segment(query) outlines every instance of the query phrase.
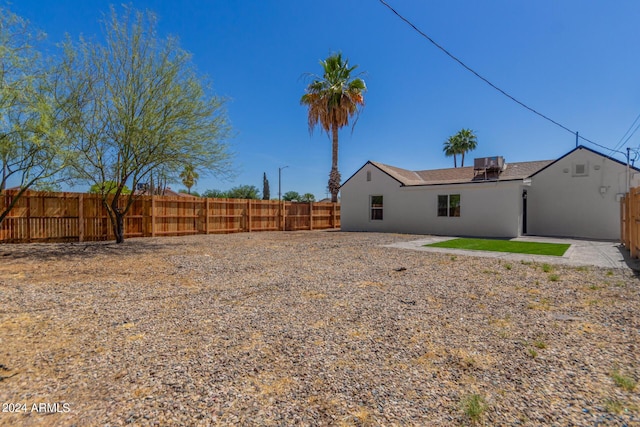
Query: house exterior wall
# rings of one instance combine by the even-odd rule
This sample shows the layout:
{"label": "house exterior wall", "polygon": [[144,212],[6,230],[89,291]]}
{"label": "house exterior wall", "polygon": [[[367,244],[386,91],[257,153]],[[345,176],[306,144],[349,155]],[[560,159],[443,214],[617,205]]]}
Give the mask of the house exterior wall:
{"label": "house exterior wall", "polygon": [[[616,240],[620,239],[620,211],[619,194],[626,192],[626,166],[586,149],[579,148],[536,174],[532,178],[532,185],[528,190],[527,213],[527,228],[528,234],[548,236],[556,236]],[[580,165],[584,165],[584,173],[580,173]],[[637,182],[637,177],[633,174],[633,182]]]}
{"label": "house exterior wall", "polygon": [[[341,228],[345,231],[373,231],[406,233],[493,237],[514,237],[520,235],[522,215],[522,181],[514,181],[402,187],[400,183],[373,165],[367,163],[341,188]],[[438,195],[460,194],[460,217],[438,217]],[[383,195],[383,220],[371,220],[370,207],[370,196]],[[370,172],[371,180],[367,182],[367,172]]]}
{"label": "house exterior wall", "polygon": [[[401,185],[400,183],[376,167],[368,163],[349,179],[341,189],[340,209],[341,231],[371,231],[388,232],[392,231],[390,221],[386,219],[389,213],[387,207],[397,202],[397,193]],[[370,220],[370,199],[371,195],[383,195],[383,221]],[[366,181],[367,173],[371,173],[371,181]]]}

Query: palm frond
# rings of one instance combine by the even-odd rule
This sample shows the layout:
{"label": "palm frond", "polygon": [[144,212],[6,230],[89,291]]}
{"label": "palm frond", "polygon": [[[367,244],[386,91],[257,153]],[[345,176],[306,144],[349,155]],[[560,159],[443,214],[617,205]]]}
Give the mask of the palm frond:
{"label": "palm frond", "polygon": [[349,66],[347,59],[343,60],[341,54],[337,53],[320,62],[324,71],[322,80],[315,79],[306,87],[306,92],[301,98],[300,103],[308,107],[308,125],[311,133],[318,124],[328,135],[334,123],[339,128],[349,125],[351,119],[354,118],[354,125],[357,119],[360,110],[364,105],[364,94],[366,87],[364,80],[350,77],[352,73],[358,66]]}

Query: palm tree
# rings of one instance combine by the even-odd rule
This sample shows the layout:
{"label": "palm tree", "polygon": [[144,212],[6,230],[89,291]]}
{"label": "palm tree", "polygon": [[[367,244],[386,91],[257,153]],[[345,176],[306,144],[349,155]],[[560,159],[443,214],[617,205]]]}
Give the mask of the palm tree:
{"label": "palm tree", "polygon": [[187,187],[188,194],[192,194],[190,192],[191,187],[193,187],[199,178],[199,174],[195,171],[192,165],[186,165],[183,170],[180,174],[180,178],[182,179],[182,183]]}
{"label": "palm tree", "polygon": [[350,118],[357,117],[353,124],[354,127],[361,108],[364,104],[364,98],[363,94],[366,90],[365,82],[356,76],[352,78],[351,74],[358,66],[349,67],[348,59],[343,59],[340,53],[329,55],[326,60],[320,61],[324,71],[323,78],[315,76],[313,81],[306,87],[306,92],[301,99],[301,104],[308,107],[308,121],[309,131],[312,132],[316,125],[320,124],[322,130],[331,135],[332,141],[332,165],[329,177],[329,190],[332,196],[332,202],[337,202],[337,195],[339,190],[341,178],[338,169],[338,132],[340,128],[348,125]]}
{"label": "palm tree", "polygon": [[453,156],[454,160],[454,167],[457,168],[457,154],[460,154],[460,142],[457,135],[453,135],[448,138],[444,143],[443,151],[447,157]]}
{"label": "palm tree", "polygon": [[473,131],[469,129],[461,129],[456,136],[458,140],[459,145],[458,149],[459,149],[458,153],[461,154],[461,167],[464,167],[464,157],[466,152],[473,151],[477,146],[477,138]]}

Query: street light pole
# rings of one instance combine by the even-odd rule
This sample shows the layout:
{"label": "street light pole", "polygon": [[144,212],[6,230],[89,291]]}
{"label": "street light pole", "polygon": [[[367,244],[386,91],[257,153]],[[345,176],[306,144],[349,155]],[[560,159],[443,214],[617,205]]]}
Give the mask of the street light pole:
{"label": "street light pole", "polygon": [[279,167],[278,170],[278,200],[281,201],[281,171],[289,166],[285,166],[283,167]]}

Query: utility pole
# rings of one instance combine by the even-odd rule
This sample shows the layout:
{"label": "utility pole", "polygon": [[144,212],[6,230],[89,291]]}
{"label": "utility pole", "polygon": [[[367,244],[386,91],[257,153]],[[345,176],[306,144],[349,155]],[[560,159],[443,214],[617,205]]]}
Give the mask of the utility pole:
{"label": "utility pole", "polygon": [[576,132],[576,148],[578,147],[579,143],[579,135],[577,130]]}
{"label": "utility pole", "polygon": [[279,167],[278,170],[278,200],[281,201],[281,171],[289,166],[285,166],[283,167]]}

